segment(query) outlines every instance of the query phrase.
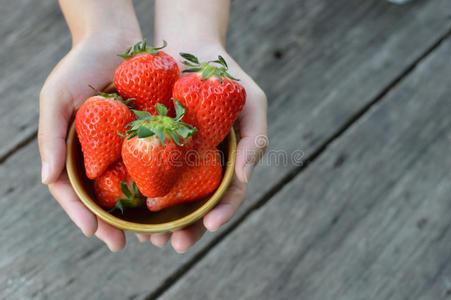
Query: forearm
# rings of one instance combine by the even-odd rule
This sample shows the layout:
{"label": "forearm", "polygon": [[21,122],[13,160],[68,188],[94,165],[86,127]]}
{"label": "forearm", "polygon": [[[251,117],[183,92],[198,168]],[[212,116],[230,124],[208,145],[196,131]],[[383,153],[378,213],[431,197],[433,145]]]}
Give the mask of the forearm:
{"label": "forearm", "polygon": [[82,40],[94,36],[100,36],[114,40],[111,42],[127,42],[127,40],[135,40],[141,37],[141,31],[135,13],[132,0],[76,0],[59,0],[60,5],[72,35],[73,46]]}
{"label": "forearm", "polygon": [[188,52],[197,48],[199,44],[204,44],[208,45],[215,44],[225,48],[225,42],[229,18],[230,0],[156,0],[155,11],[155,27],[154,44],[159,45],[163,39],[168,42],[170,48],[179,49],[184,49]]}

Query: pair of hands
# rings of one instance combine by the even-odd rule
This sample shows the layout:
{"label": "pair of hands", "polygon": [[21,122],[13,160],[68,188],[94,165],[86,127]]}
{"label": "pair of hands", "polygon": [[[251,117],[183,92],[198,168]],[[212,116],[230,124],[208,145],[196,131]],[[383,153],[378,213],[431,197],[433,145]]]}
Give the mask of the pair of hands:
{"label": "pair of hands", "polygon": [[[46,80],[40,95],[40,112],[38,138],[42,162],[42,182],[48,186],[51,193],[73,221],[87,237],[94,235],[105,243],[111,251],[119,251],[125,247],[126,239],[124,232],[104,222],[89,211],[77,197],[70,184],[65,171],[66,137],[67,130],[72,117],[84,101],[94,93],[88,84],[100,90],[112,81],[114,70],[123,60],[115,54],[121,53],[128,47],[143,38],[139,35],[133,38],[113,34],[109,36],[93,34],[77,41],[71,50],[57,65]],[[204,218],[187,227],[170,232],[147,235],[137,234],[138,239],[142,242],[151,241],[155,246],[162,247],[170,240],[175,251],[181,253],[187,250],[199,240],[206,230],[215,231],[230,220],[245,198],[247,187],[253,168],[265,151],[267,130],[266,117],[267,104],[265,94],[258,86],[238,65],[226,52],[223,46],[219,43],[201,44],[191,47],[188,50],[204,61],[214,59],[221,54],[229,65],[231,74],[240,80],[247,93],[246,104],[236,124],[239,137],[235,174],[228,190],[216,207],[206,214]],[[181,69],[179,52],[187,52],[188,49],[179,49],[169,42],[169,46],[163,50],[177,60]]]}

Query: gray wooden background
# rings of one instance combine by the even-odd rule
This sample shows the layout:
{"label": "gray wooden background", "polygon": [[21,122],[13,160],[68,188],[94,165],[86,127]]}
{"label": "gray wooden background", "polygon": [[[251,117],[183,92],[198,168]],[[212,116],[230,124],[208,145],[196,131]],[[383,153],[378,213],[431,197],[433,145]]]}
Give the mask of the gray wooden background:
{"label": "gray wooden background", "polygon": [[[228,41],[229,51],[266,91],[269,101],[269,130],[271,145],[266,156],[256,170],[245,202],[231,222],[217,233],[207,233],[199,243],[184,255],[178,255],[168,247],[162,249],[139,243],[133,235],[128,235],[128,245],[120,254],[111,254],[99,240],[84,238],[40,182],[40,162],[36,140],[39,90],[51,69],[70,48],[70,36],[55,0],[18,0],[1,2],[0,25],[0,93],[3,97],[0,114],[0,299],[303,299],[307,300],[350,299],[451,299],[451,0],[416,0],[400,6],[380,0],[287,0],[283,1],[261,0],[233,1]],[[144,36],[152,38],[153,1],[135,1]],[[287,161],[274,159],[273,153],[287,153]]]}

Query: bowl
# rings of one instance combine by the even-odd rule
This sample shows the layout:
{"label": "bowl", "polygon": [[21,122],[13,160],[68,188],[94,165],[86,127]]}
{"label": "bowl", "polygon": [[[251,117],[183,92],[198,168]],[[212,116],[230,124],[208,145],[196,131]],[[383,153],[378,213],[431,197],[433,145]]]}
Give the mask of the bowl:
{"label": "bowl", "polygon": [[81,147],[75,129],[75,123],[73,122],[68,133],[67,142],[66,168],[70,182],[77,195],[87,208],[101,219],[117,228],[139,233],[151,233],[164,232],[184,227],[194,222],[203,216],[217,204],[229,186],[234,173],[235,162],[236,158],[236,137],[233,127],[226,138],[218,147],[222,156],[223,168],[223,176],[220,184],[214,193],[207,197],[198,201],[176,205],[158,212],[149,212],[145,206],[140,208],[126,208],[123,213],[119,211],[111,213],[108,212],[96,203],[93,185],[93,181],[87,178],[85,172]]}

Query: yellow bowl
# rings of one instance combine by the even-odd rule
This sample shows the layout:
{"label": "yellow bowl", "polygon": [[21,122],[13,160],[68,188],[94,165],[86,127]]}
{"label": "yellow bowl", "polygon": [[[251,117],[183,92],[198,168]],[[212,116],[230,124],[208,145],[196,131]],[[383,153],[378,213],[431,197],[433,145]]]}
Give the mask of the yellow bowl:
{"label": "yellow bowl", "polygon": [[93,187],[93,181],[86,178],[81,147],[75,129],[75,124],[73,123],[70,128],[67,140],[67,148],[66,167],[69,179],[73,188],[80,199],[89,210],[106,222],[118,228],[125,230],[142,233],[149,233],[164,232],[189,225],[199,219],[215,206],[224,194],[233,178],[236,156],[236,136],[232,127],[229,134],[219,147],[223,155],[223,178],[217,190],[207,198],[194,202],[181,204],[165,209],[159,212],[149,212],[146,207],[127,209],[123,213],[119,212],[109,213],[96,203]]}

